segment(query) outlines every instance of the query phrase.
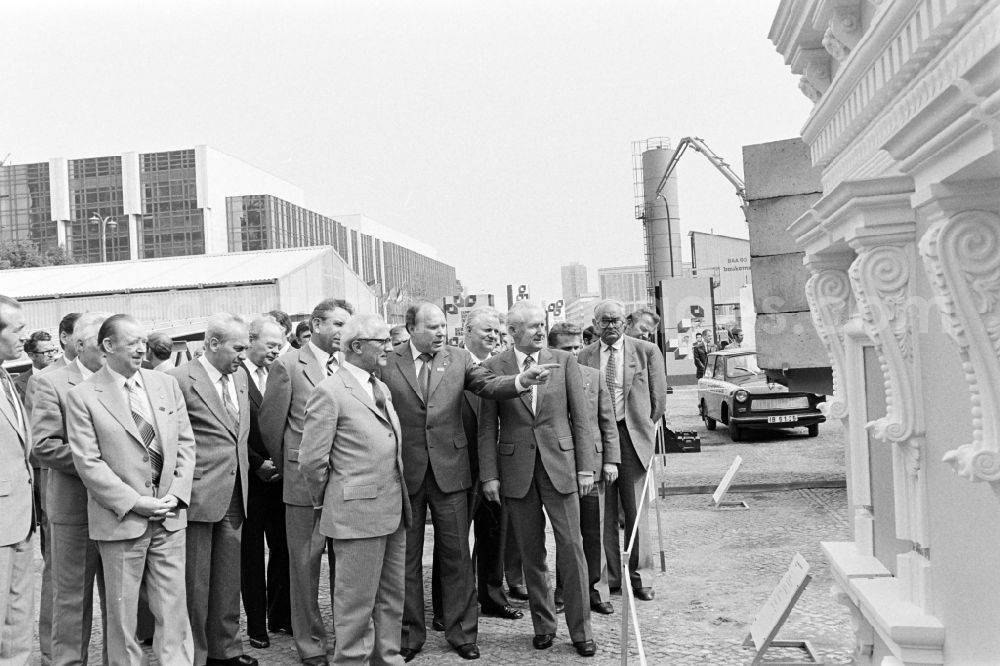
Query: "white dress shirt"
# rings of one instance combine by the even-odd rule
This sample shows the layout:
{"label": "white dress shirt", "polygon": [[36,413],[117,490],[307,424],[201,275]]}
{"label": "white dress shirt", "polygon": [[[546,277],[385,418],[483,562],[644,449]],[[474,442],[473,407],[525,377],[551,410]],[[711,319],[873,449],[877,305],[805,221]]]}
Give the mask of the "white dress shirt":
{"label": "white dress shirt", "polygon": [[[529,355],[522,352],[515,347],[514,349],[515,357],[519,373],[524,370],[524,361]],[[531,394],[531,409],[534,414],[536,412],[537,392],[535,385],[530,386]],[[537,365],[539,361],[539,352],[537,351],[530,354],[533,361],[533,365]]]}
{"label": "white dress shirt", "polygon": [[[266,389],[266,379],[268,371],[266,367],[257,365],[247,358],[242,362],[248,371],[251,379],[261,394],[264,394]],[[259,374],[259,370],[263,370],[263,377]]]}
{"label": "white dress shirt", "polygon": [[84,381],[90,378],[94,373],[81,363],[79,357],[76,357],[71,363],[75,364],[76,368],[81,374]]}
{"label": "white dress shirt", "polygon": [[348,372],[357,380],[373,403],[375,403],[372,385],[370,380],[371,373],[349,362],[345,362],[341,367]]}
{"label": "white dress shirt", "polygon": [[130,378],[126,378],[122,375],[109,367],[111,373],[124,398],[126,404],[131,412],[131,398],[127,383],[130,379],[133,380],[138,390],[139,400],[144,402],[146,413],[152,416],[154,412],[142,379],[141,373],[137,370]]}
{"label": "white dress shirt", "polygon": [[[325,370],[328,362],[331,357],[331,354],[320,348],[310,340],[307,343],[311,350]],[[333,364],[331,368],[331,374],[336,372],[338,368],[342,366],[341,357],[335,352],[332,356],[333,358]]]}
{"label": "white dress shirt", "polygon": [[[223,385],[221,381],[223,375],[203,356],[198,358],[208,374],[210,380],[224,406],[226,402],[223,396]],[[234,379],[230,374],[227,384],[229,396],[235,411],[239,416],[239,401]]]}
{"label": "white dress shirt", "polygon": [[602,375],[602,381],[606,376],[606,366],[610,356],[610,347],[614,347],[616,366],[615,386],[608,389],[613,388],[615,415],[617,420],[619,421],[625,418],[625,412],[624,393],[623,389],[624,383],[624,360],[623,356],[624,346],[624,336],[618,339],[614,344],[610,346],[601,341],[600,356],[600,368]]}

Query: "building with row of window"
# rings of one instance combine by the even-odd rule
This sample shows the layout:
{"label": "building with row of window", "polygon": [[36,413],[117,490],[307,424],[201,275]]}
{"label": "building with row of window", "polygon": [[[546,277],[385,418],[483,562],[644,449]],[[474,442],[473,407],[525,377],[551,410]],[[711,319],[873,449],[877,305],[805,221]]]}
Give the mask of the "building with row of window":
{"label": "building with row of window", "polygon": [[31,241],[43,252],[61,246],[76,264],[317,246],[332,246],[354,272],[387,300],[389,318],[395,319],[412,299],[449,300],[456,290],[455,268],[437,260],[432,248],[360,215],[330,217],[305,207],[303,190],[256,167],[205,145],[187,149],[146,153],[132,152],[92,158],[53,158],[45,162],[0,166],[0,243]]}

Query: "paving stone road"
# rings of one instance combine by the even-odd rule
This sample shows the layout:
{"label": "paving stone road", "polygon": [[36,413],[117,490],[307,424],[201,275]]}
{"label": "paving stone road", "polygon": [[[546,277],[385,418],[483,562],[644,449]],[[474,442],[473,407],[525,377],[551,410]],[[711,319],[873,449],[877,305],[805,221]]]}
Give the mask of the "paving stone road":
{"label": "paving stone road", "polygon": [[[697,416],[695,392],[692,387],[677,387],[668,401],[668,420],[674,429],[699,431],[702,437],[702,452],[668,455],[657,479],[667,494],[659,502],[667,570],[654,581],[656,596],[652,602],[637,602],[638,619],[648,664],[713,665],[748,664],[753,652],[741,647],[750,625],[797,552],[810,563],[813,578],[779,635],[781,639],[808,639],[826,664],[851,664],[852,636],[848,611],[830,597],[831,578],[819,542],[850,539],[844,479],[843,433],[839,423],[822,425],[819,438],[806,438],[804,431],[752,433],[748,442],[732,443],[724,430],[708,433]],[[622,596],[614,596],[615,615],[592,617],[599,652],[593,660],[578,658],[561,623],[555,646],[546,652],[532,649],[530,619],[507,621],[483,617],[480,622],[481,664],[522,666],[560,663],[619,664]],[[736,455],[744,459],[729,496],[746,501],[750,509],[714,509],[708,494],[669,494],[682,489],[715,487]],[[263,665],[298,664],[290,636],[272,634],[269,650],[245,649]],[[442,634],[431,632],[423,651],[411,664],[442,665],[465,663],[448,646]],[[427,539],[424,556],[426,597],[429,608],[429,577],[432,539]],[[796,484],[794,490],[754,492],[758,484]],[[329,592],[322,595],[321,606],[332,634]],[[91,642],[91,663],[100,663],[100,635]],[[639,664],[633,632],[630,644],[630,664]],[[548,536],[550,571],[554,569],[554,549],[551,532]],[[646,532],[656,541],[656,523],[652,515]],[[770,658],[793,655],[786,653],[769,654]],[[41,559],[35,558],[40,577]]]}

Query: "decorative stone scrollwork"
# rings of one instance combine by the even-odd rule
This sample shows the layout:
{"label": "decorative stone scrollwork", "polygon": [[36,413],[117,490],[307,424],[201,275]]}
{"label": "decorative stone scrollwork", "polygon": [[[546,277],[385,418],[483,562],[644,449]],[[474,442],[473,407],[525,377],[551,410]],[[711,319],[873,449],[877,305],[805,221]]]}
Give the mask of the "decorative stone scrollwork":
{"label": "decorative stone scrollwork", "polygon": [[821,99],[822,93],[813,86],[809,81],[807,77],[803,76],[799,78],[799,90],[809,99],[816,104]]}
{"label": "decorative stone scrollwork", "polygon": [[1000,481],[1000,349],[1000,216],[987,211],[965,211],[933,224],[920,241],[920,250],[927,273],[939,298],[943,328],[959,347],[963,370],[970,389],[973,434],[971,442],[948,452],[944,458],[958,474],[972,481]]}
{"label": "decorative stone scrollwork", "polygon": [[844,386],[845,368],[845,349],[844,328],[851,314],[850,309],[852,294],[849,277],[845,270],[829,268],[819,270],[813,274],[806,284],[806,294],[813,320],[820,338],[826,348],[831,361],[833,384],[833,397],[826,405],[827,416],[844,420],[848,415]]}
{"label": "decorative stone scrollwork", "polygon": [[856,46],[862,35],[862,24],[859,4],[854,5],[837,7],[831,20],[829,29],[842,45],[849,51]]}
{"label": "decorative stone scrollwork", "polygon": [[908,246],[894,245],[880,245],[860,249],[858,258],[850,265],[849,274],[866,329],[874,343],[880,360],[885,386],[887,414],[867,425],[878,439],[905,444],[910,438],[922,434],[922,420],[916,405],[915,372],[915,354],[912,334],[910,268]]}
{"label": "decorative stone scrollwork", "polygon": [[822,44],[825,50],[836,60],[840,62],[846,58],[850,51],[848,47],[838,39],[834,32],[832,26],[826,30],[822,39]]}

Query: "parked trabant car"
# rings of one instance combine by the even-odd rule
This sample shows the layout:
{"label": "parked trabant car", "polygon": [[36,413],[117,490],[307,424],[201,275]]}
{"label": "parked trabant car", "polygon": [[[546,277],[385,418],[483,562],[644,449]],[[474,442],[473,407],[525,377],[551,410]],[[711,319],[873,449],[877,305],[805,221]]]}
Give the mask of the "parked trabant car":
{"label": "parked trabant car", "polygon": [[755,350],[738,348],[710,353],[704,376],[698,382],[699,413],[709,430],[715,430],[717,422],[727,425],[733,441],[740,441],[745,429],[760,429],[806,427],[810,437],[818,436],[818,425],[826,420],[816,405],[825,400],[825,396],[811,393],[789,392],[787,387],[769,380],[764,371],[759,368]]}

